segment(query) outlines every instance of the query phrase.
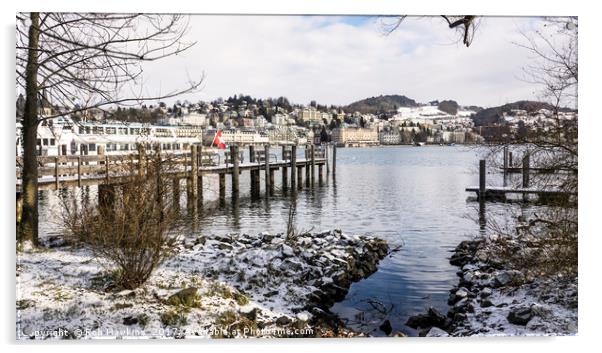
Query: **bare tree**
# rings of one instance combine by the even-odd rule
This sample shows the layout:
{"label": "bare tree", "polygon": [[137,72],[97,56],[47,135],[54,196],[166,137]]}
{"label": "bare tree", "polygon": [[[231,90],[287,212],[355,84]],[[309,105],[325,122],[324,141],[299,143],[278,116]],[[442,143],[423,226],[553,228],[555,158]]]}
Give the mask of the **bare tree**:
{"label": "bare tree", "polygon": [[[22,180],[23,203],[22,218],[18,232],[20,240],[30,240],[36,245],[38,238],[38,190],[37,186],[38,176],[36,153],[37,128],[40,121],[85,112],[90,109],[118,105],[139,104],[143,101],[163,99],[198,90],[202,80],[187,82],[183,89],[152,96],[133,91],[133,87],[140,86],[143,71],[142,62],[154,61],[181,53],[195,44],[183,41],[188,25],[186,18],[179,15],[112,14],[106,13],[33,13],[27,14],[17,14],[16,75],[17,88],[25,90],[25,104],[23,118],[23,157]],[[59,110],[41,112],[40,107],[60,106]]]}
{"label": "bare tree", "polygon": [[[489,141],[488,158],[494,167],[502,167],[502,162],[499,156],[504,148],[517,149],[529,156],[530,165],[538,170],[530,176],[530,186],[540,189],[555,188],[562,192],[561,196],[546,200],[546,206],[538,209],[521,222],[515,233],[528,241],[531,252],[528,256],[500,242],[498,252],[504,253],[520,268],[535,270],[540,273],[553,273],[566,272],[573,274],[577,271],[578,225],[578,122],[577,99],[578,70],[577,51],[578,23],[576,18],[569,17],[557,18],[545,18],[540,29],[523,33],[523,42],[517,44],[533,54],[532,64],[524,68],[525,80],[541,87],[541,98],[547,108],[535,113],[540,116],[537,122],[525,128],[523,132],[510,134],[493,141]],[[491,227],[498,233],[505,233],[494,222]]]}
{"label": "bare tree", "polygon": [[[477,28],[479,24],[479,17],[472,15],[452,16],[444,15],[439,16],[446,22],[449,28],[455,30],[459,34],[459,38],[466,47],[469,47],[473,40]],[[383,18],[382,27],[386,35],[396,31],[408,16],[406,15],[401,16],[393,16],[391,21],[389,18]]]}

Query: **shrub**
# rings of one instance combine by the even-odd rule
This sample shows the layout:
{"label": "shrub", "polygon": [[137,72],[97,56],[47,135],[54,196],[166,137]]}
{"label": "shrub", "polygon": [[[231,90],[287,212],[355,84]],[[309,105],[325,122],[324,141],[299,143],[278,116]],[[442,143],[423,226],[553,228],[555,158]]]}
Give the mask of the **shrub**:
{"label": "shrub", "polygon": [[88,246],[98,258],[107,260],[112,267],[116,269],[117,278],[113,278],[117,287],[128,289],[134,289],[145,283],[159,265],[175,253],[176,245],[176,238],[173,234],[176,216],[169,193],[166,173],[171,169],[171,163],[156,153],[149,158],[144,167],[138,167],[132,160],[124,165],[125,172],[130,175],[126,182],[119,186],[100,185],[98,203],[79,203],[75,199],[71,204],[63,203],[63,221],[71,240]]}

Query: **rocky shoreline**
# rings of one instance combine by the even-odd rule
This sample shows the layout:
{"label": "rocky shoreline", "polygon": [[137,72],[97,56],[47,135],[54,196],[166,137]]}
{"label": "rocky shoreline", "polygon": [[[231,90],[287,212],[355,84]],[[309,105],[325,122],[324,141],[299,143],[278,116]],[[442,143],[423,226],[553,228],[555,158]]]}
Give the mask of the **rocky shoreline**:
{"label": "rocky shoreline", "polygon": [[24,249],[17,254],[17,339],[118,337],[122,338],[265,337],[348,337],[362,335],[345,328],[341,321],[328,310],[335,302],[344,298],[352,283],[368,276],[377,270],[377,265],[389,252],[387,242],[375,237],[345,234],[338,230],[315,233],[306,233],[288,237],[283,234],[236,234],[188,237],[181,239],[177,255],[162,265],[145,285],[135,290],[117,291],[112,287],[110,275],[86,249],[53,242],[52,248]]}
{"label": "rocky shoreline", "polygon": [[558,276],[550,278],[538,278],[524,275],[522,271],[510,268],[490,246],[491,239],[481,237],[461,242],[454,251],[450,259],[451,264],[460,268],[457,274],[459,278],[458,285],[451,289],[448,302],[450,307],[446,316],[431,307],[427,313],[411,316],[406,325],[420,330],[421,336],[524,335],[572,335],[577,333],[577,314],[578,302],[577,277]]}

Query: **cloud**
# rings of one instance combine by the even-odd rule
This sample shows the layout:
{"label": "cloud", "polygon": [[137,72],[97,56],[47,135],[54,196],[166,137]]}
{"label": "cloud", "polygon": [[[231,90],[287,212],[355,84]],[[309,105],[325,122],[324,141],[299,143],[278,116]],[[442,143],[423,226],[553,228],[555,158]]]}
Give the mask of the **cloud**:
{"label": "cloud", "polygon": [[403,94],[422,102],[437,99],[454,99],[463,104],[491,106],[521,99],[534,99],[537,88],[520,80],[521,71],[530,61],[527,51],[512,43],[521,40],[518,29],[529,26],[536,20],[532,18],[483,18],[473,44],[468,48],[457,42],[455,34],[437,17],[408,18],[398,29],[389,35],[383,35],[379,19],[367,17],[307,16],[257,16],[195,15],[191,17],[188,39],[198,42],[196,46],[181,55],[145,65],[145,90],[150,93],[165,92],[183,85],[189,77],[198,79],[204,71],[206,79],[203,91],[180,98],[193,101],[213,99],[243,93],[258,97],[287,96],[291,101],[306,104],[313,100],[323,104],[347,104],[363,98],[383,94]]}

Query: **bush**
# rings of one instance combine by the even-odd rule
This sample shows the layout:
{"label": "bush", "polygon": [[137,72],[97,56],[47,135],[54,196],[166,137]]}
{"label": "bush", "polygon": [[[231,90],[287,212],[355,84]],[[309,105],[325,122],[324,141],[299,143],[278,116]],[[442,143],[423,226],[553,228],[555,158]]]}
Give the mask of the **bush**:
{"label": "bush", "polygon": [[128,289],[134,289],[145,283],[159,265],[175,253],[176,245],[176,238],[173,234],[176,216],[167,187],[166,173],[170,170],[171,163],[155,152],[141,169],[133,162],[124,164],[126,171],[130,176],[126,182],[120,186],[100,185],[98,203],[79,203],[75,200],[70,204],[64,203],[63,222],[69,233],[70,240],[83,244],[91,249],[97,257],[108,261],[118,275],[114,280],[117,287]]}

